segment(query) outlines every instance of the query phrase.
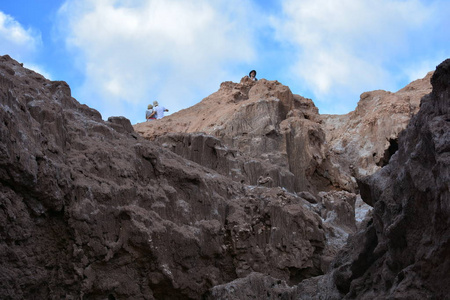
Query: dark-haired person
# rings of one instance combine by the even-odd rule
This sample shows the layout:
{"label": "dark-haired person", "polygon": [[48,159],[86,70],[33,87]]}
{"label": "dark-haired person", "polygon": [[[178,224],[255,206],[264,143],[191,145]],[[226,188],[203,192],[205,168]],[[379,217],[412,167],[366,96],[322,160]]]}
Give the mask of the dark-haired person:
{"label": "dark-haired person", "polygon": [[249,78],[254,81],[255,81],[259,80],[256,78],[256,72],[255,70],[251,70],[249,73]]}

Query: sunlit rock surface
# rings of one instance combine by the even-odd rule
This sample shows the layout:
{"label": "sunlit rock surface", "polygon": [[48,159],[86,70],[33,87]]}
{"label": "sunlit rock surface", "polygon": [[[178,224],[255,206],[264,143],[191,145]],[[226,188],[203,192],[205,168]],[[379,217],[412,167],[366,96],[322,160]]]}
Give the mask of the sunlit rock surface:
{"label": "sunlit rock surface", "polygon": [[[6,56],[0,58],[0,225],[0,294],[7,299],[50,298],[79,299],[247,299],[251,297],[274,299],[310,299],[321,295],[331,298],[407,297],[422,284],[428,288],[420,295],[431,299],[443,295],[435,287],[447,281],[445,260],[448,247],[448,135],[448,69],[445,65],[433,75],[434,92],[423,98],[419,114],[419,99],[430,91],[429,75],[394,93],[378,91],[363,94],[356,110],[344,116],[320,115],[312,100],[291,93],[289,88],[274,80],[224,82],[218,91],[192,107],[156,121],[133,125],[124,117],[111,117],[104,121],[98,112],[72,98],[67,83],[49,81]],[[361,202],[361,196],[374,210]],[[408,129],[401,133],[411,119]]]}

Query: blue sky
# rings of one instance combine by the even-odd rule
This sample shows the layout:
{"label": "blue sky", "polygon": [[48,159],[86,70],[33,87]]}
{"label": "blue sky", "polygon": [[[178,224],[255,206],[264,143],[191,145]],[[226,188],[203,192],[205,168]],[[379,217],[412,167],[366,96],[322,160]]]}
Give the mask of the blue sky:
{"label": "blue sky", "polygon": [[292,92],[312,99],[321,113],[342,114],[354,110],[361,94],[366,91],[381,89],[394,92],[416,79],[423,77],[445,59],[450,57],[450,1],[444,0],[284,0],[272,1],[250,0],[44,0],[1,0],[0,5],[0,55],[6,54],[50,79],[66,81],[71,87],[73,98],[98,110],[106,120],[109,116],[126,116],[133,124],[144,121],[146,105],[156,100],[173,112],[192,106],[219,89],[222,81],[238,81],[252,69],[257,69],[257,77],[278,81],[290,87]]}

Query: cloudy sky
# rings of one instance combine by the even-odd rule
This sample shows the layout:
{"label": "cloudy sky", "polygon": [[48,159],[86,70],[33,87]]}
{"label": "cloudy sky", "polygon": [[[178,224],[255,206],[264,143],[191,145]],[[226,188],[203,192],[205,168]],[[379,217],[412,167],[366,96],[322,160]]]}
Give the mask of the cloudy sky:
{"label": "cloudy sky", "polygon": [[423,77],[445,59],[450,57],[450,1],[444,0],[243,0],[0,0],[0,55],[8,55],[52,80],[64,80],[71,86],[72,94],[78,101],[98,110],[104,118],[121,115],[129,118],[132,124],[143,122],[147,104],[156,99],[172,113],[195,104],[219,89],[222,81],[238,81],[252,69],[257,69],[257,77],[278,81],[290,87],[292,92],[312,99],[321,113],[342,114],[354,110],[362,92],[379,89],[395,92],[413,80]]}

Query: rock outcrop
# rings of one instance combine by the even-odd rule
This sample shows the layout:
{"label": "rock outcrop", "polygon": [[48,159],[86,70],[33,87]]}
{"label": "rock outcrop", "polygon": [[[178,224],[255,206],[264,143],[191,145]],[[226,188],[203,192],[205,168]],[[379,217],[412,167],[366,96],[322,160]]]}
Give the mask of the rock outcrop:
{"label": "rock outcrop", "polygon": [[398,137],[401,131],[405,129],[411,117],[418,112],[421,98],[431,92],[430,78],[434,72],[430,72],[422,79],[416,80],[397,92],[393,93],[380,90],[363,93],[356,109],[345,115],[321,115],[324,126],[324,130],[327,134],[327,143],[329,147],[329,156],[334,163],[342,167],[347,166],[345,171],[358,178],[372,174],[388,163],[390,158],[398,150]]}
{"label": "rock outcrop", "polygon": [[377,91],[363,93],[355,111],[345,115],[320,115],[312,100],[291,93],[290,89],[276,81],[268,81],[264,79],[255,82],[244,77],[240,83],[224,82],[218,91],[194,106],[176,113],[161,120],[136,124],[134,129],[147,139],[154,140],[184,157],[209,167],[213,166],[219,173],[230,176],[236,180],[255,185],[262,178],[267,178],[269,186],[279,186],[293,192],[306,191],[316,195],[321,191],[340,190],[356,193],[358,189],[355,179],[372,174],[386,164],[398,148],[397,141],[399,133],[405,128],[410,118],[418,111],[420,99],[431,91],[430,72],[425,78],[413,82],[396,93]]}
{"label": "rock outcrop", "polygon": [[[97,299],[245,299],[250,297],[272,299],[408,298],[414,293],[424,298],[445,297],[448,285],[449,155],[449,62],[444,63],[432,76],[433,92],[423,98],[419,114],[418,99],[429,92],[429,76],[395,93],[377,91],[363,94],[357,109],[346,116],[321,116],[311,100],[291,93],[289,88],[275,81],[243,79],[240,83],[224,82],[218,91],[194,106],[157,121],[133,125],[124,117],[112,117],[104,122],[98,112],[72,98],[67,83],[48,80],[5,55],[0,61],[0,293],[4,299],[42,298]],[[359,193],[375,210],[366,214]],[[411,117],[407,130],[399,136]]]}
{"label": "rock outcrop", "polygon": [[337,259],[332,277],[339,292],[347,298],[372,299],[376,298],[391,299],[447,299],[450,292],[450,149],[450,60],[446,60],[438,66],[431,80],[433,92],[422,98],[419,113],[413,117],[407,128],[399,137],[399,150],[392,158],[389,164],[369,178],[361,181],[362,199],[374,205],[373,220],[362,233],[351,239],[346,249]]}
{"label": "rock outcrop", "polygon": [[[42,76],[24,68],[7,55],[0,58],[0,191],[0,294],[7,299],[47,298],[132,299],[199,299],[213,287],[259,271],[295,285],[306,278],[324,273],[338,250],[344,243],[347,236],[348,224],[338,225],[354,211],[354,195],[335,194],[344,209],[342,218],[328,213],[334,194],[317,197],[305,192],[298,195],[269,182],[273,179],[259,178],[256,185],[250,185],[215,171],[214,165],[202,166],[139,136],[125,117],[112,117],[104,122],[97,111],[79,103],[73,98],[67,83],[49,81]],[[231,168],[246,168],[244,160],[223,160]],[[215,143],[214,139],[206,137],[203,144]],[[274,99],[273,108],[278,107],[278,101]]]}
{"label": "rock outcrop", "polygon": [[[270,186],[280,186],[292,192],[307,191],[314,193],[324,190],[330,190],[330,181],[317,173],[325,155],[324,151],[325,135],[320,125],[318,110],[311,100],[292,94],[289,88],[276,81],[269,81],[262,79],[256,82],[244,77],[240,83],[224,82],[218,91],[191,108],[185,109],[155,122],[140,123],[134,126],[135,130],[146,138],[165,145],[177,153],[202,164],[199,158],[212,156],[207,152],[216,152],[217,162],[208,162],[207,166],[216,165],[218,173],[227,174],[232,173],[233,178],[253,185],[257,184],[260,178],[267,178],[270,182]],[[220,143],[214,142],[218,147],[203,148],[203,140],[212,141],[212,138],[202,137],[199,133],[219,139]],[[231,156],[233,152],[231,159],[223,159],[223,155]],[[240,162],[236,164],[236,157],[241,157]],[[188,138],[186,133],[196,133]],[[223,154],[223,148],[230,149]],[[171,137],[166,137],[169,132]]]}
{"label": "rock outcrop", "polygon": [[374,206],[373,217],[362,225],[356,234],[351,235],[345,247],[338,255],[327,274],[307,279],[295,286],[290,286],[269,276],[260,274],[252,274],[248,277],[215,287],[211,291],[211,299],[244,299],[246,295],[256,295],[256,298],[281,299],[447,299],[450,292],[450,223],[450,60],[446,60],[438,66],[431,79],[433,91],[421,99],[420,110],[412,119],[398,139],[398,150],[391,158],[388,164],[374,174],[359,181],[363,199]]}

